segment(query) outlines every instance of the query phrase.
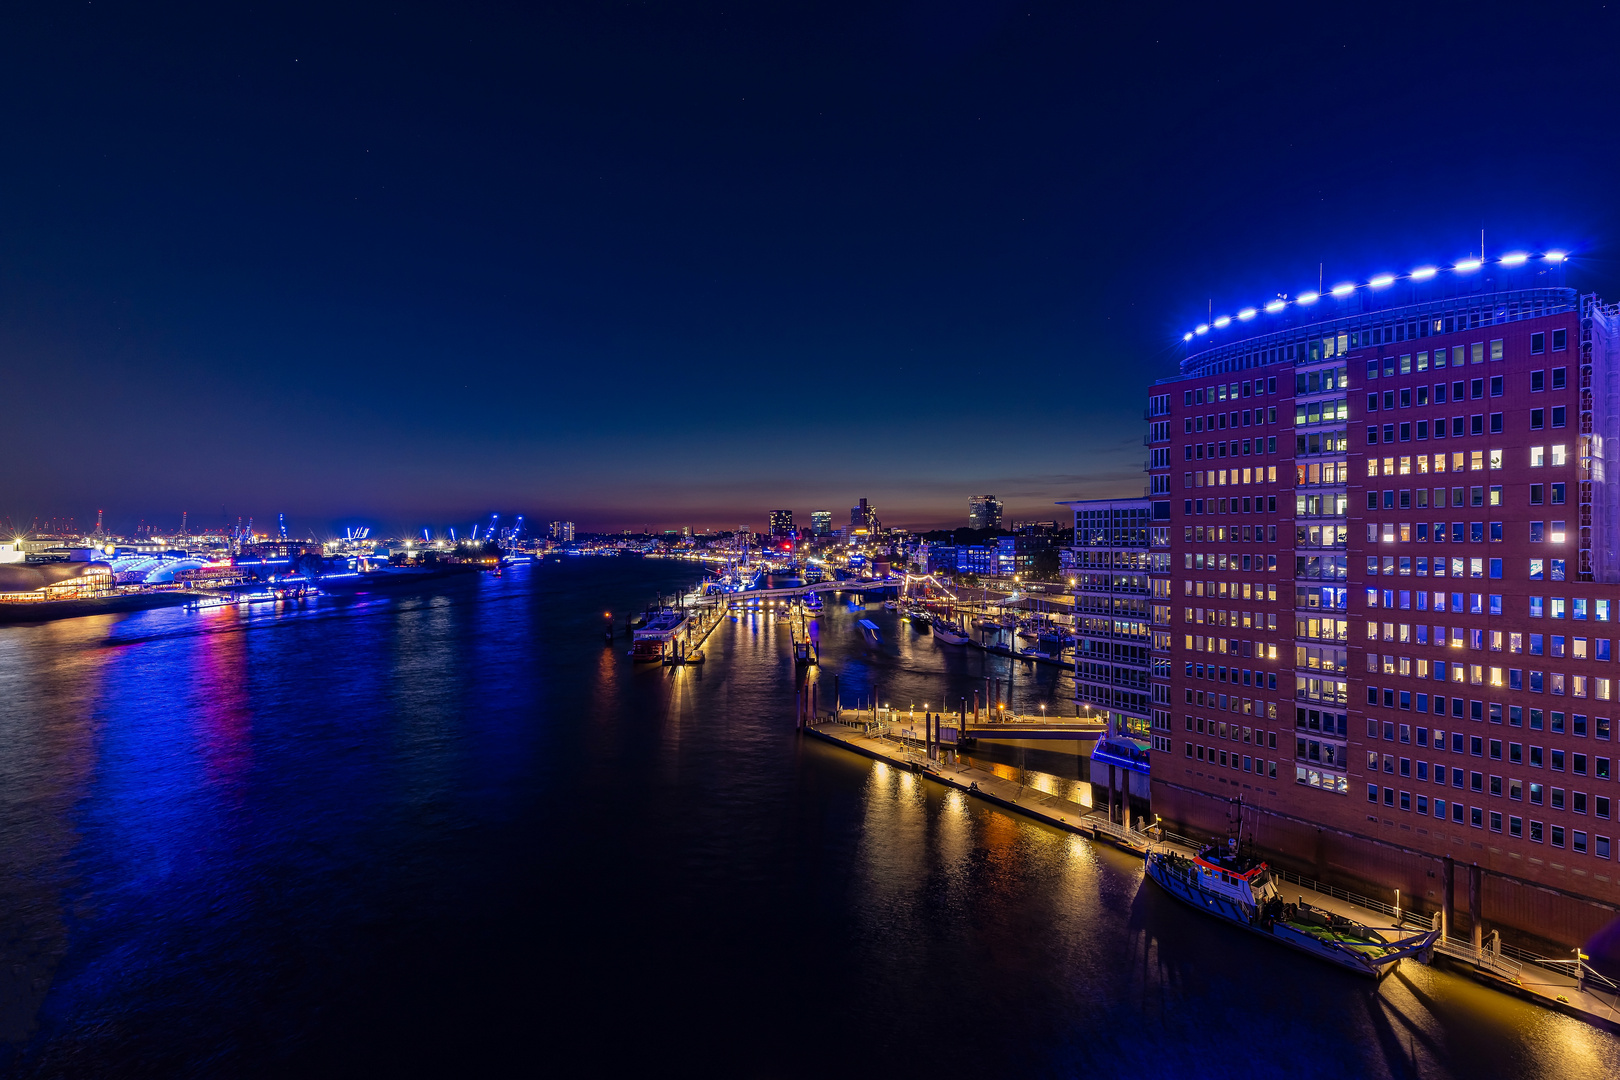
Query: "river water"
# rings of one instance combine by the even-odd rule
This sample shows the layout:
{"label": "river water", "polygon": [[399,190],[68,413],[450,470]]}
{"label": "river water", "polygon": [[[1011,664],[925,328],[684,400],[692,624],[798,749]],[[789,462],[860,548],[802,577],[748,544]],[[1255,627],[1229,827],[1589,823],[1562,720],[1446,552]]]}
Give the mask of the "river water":
{"label": "river water", "polygon": [[[624,638],[604,649],[601,624],[695,578],[683,563],[574,558],[404,595],[373,595],[282,610],[157,611],[0,630],[0,1074],[25,1076],[478,1075],[510,1071],[789,1076],[900,1074],[1072,1076],[1605,1077],[1620,1075],[1620,1038],[1412,963],[1378,986],[1210,921],[1144,883],[1141,862],[795,734],[787,624],[757,614],[718,626],[703,669],[631,667]],[[846,704],[863,695],[918,708],[982,687],[984,657],[939,646],[875,606],[859,614],[831,600],[821,621],[823,704],[837,672]],[[1065,675],[1016,676],[1018,708],[1073,710]],[[868,652],[853,627],[864,616],[884,627],[884,649]]]}

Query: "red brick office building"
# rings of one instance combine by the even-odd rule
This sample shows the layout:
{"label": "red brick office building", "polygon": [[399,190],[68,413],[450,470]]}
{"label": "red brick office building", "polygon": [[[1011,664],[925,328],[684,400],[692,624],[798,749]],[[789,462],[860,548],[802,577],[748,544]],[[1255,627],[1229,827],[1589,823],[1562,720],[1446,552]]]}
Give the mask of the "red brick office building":
{"label": "red brick office building", "polygon": [[1620,636],[1620,489],[1607,481],[1620,464],[1620,393],[1615,310],[1565,287],[1561,254],[1516,254],[1345,284],[1244,310],[1191,332],[1181,375],[1153,386],[1149,400],[1154,552],[1170,553],[1153,585],[1154,810],[1175,829],[1223,836],[1240,815],[1245,834],[1282,865],[1384,895],[1399,887],[1406,906],[1452,910],[1454,932],[1501,926],[1567,944],[1584,941],[1619,914],[1615,701],[1620,689],[1613,639]]}

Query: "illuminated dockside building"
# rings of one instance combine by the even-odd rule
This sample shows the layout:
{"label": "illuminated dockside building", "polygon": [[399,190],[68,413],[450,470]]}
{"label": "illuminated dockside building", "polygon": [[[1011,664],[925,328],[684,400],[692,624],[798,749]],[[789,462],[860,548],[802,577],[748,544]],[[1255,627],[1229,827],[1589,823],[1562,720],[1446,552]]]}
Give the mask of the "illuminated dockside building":
{"label": "illuminated dockside building", "polygon": [[1620,601],[1620,491],[1605,481],[1620,440],[1616,309],[1564,286],[1564,256],[1554,252],[1510,255],[1377,277],[1246,309],[1189,330],[1181,374],[1151,387],[1148,408],[1153,526],[1165,528],[1169,557],[1153,578],[1154,812],[1184,828],[1224,836],[1240,796],[1246,832],[1277,860],[1316,876],[1387,892],[1399,887],[1409,906],[1451,909],[1453,933],[1511,927],[1570,945],[1617,917],[1614,645]]}
{"label": "illuminated dockside building", "polygon": [[[1151,722],[1150,681],[1149,605],[1151,548],[1151,506],[1147,499],[1064,501],[1073,513],[1073,543],[1076,646],[1074,676],[1077,703],[1110,720],[1111,730],[1147,737]],[[1167,536],[1161,523],[1157,558],[1168,566]]]}

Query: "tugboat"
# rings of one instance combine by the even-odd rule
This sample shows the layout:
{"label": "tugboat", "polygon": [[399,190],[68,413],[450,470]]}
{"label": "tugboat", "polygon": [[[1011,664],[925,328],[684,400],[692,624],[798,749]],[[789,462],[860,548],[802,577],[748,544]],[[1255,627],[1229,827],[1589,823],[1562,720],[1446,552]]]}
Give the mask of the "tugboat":
{"label": "tugboat", "polygon": [[[1440,933],[1438,922],[1430,929],[1391,940],[1379,931],[1301,901],[1285,903],[1272,873],[1266,863],[1240,853],[1238,839],[1233,837],[1224,851],[1219,844],[1210,844],[1190,859],[1172,851],[1155,848],[1146,855],[1146,874],[1175,897],[1210,914],[1363,975],[1379,980],[1395,968],[1403,957],[1412,956],[1428,964]],[[1387,928],[1398,934],[1406,934],[1405,929]]]}

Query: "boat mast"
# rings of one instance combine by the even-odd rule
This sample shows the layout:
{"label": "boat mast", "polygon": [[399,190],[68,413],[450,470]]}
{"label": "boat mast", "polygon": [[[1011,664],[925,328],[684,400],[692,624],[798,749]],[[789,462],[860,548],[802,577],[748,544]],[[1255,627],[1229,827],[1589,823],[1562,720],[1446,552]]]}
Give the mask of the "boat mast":
{"label": "boat mast", "polygon": [[1229,800],[1228,823],[1228,845],[1230,852],[1234,855],[1238,853],[1242,840],[1242,819],[1243,801],[1241,795]]}

